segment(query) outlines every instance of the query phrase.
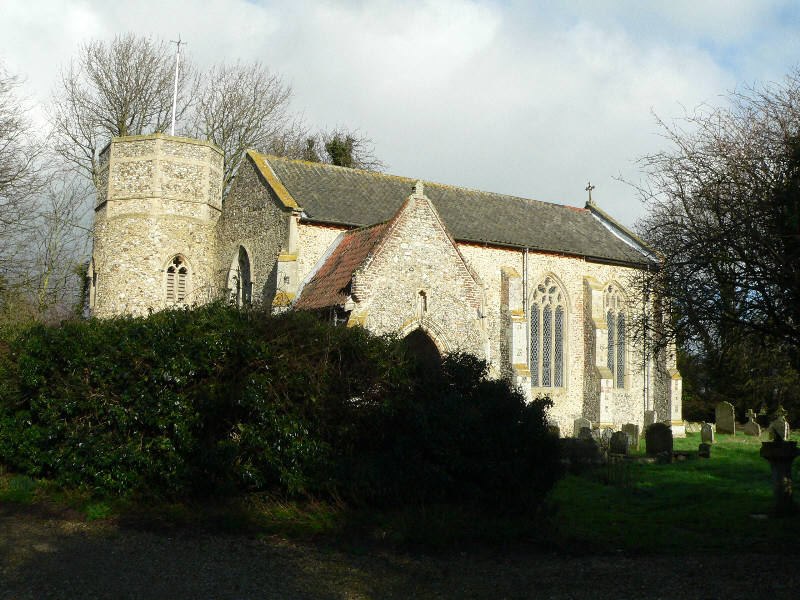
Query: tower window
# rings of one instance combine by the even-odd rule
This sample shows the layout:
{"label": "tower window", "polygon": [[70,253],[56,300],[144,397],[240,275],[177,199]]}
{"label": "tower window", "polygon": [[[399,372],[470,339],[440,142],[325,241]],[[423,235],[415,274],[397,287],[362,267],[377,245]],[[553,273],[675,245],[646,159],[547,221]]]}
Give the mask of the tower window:
{"label": "tower window", "polygon": [[184,259],[180,256],[175,256],[166,271],[166,300],[167,304],[181,304],[186,302],[189,269]]}

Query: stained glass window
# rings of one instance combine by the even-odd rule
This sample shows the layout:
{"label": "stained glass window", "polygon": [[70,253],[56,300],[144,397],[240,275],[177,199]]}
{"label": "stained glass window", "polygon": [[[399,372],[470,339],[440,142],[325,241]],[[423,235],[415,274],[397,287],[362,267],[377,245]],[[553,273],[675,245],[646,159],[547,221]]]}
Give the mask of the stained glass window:
{"label": "stained glass window", "polygon": [[607,364],[612,376],[613,387],[624,388],[626,369],[625,363],[626,353],[626,326],[623,297],[615,285],[610,285],[605,289],[604,301],[608,331],[608,343]]}
{"label": "stained glass window", "polygon": [[616,387],[623,388],[625,384],[625,316],[621,312],[618,317],[617,326],[616,372]]}
{"label": "stained glass window", "polygon": [[546,276],[534,289],[530,311],[531,330],[530,343],[530,368],[533,387],[564,387],[565,375],[564,359],[565,321],[565,307],[564,294],[554,279]]}
{"label": "stained glass window", "polygon": [[553,368],[554,372],[553,383],[555,387],[563,387],[563,316],[564,312],[562,306],[557,306],[555,312],[554,347],[554,357]]}
{"label": "stained glass window", "polygon": [[540,314],[538,306],[534,305],[531,314],[531,346],[530,369],[532,381],[532,386],[539,387],[539,377],[540,333]]}

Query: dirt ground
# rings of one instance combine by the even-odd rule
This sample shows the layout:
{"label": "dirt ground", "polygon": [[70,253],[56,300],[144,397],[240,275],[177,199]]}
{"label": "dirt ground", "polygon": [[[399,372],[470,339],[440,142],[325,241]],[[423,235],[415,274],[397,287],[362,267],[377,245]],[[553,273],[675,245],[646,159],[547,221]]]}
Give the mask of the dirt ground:
{"label": "dirt ground", "polygon": [[279,539],[183,530],[154,532],[106,521],[85,522],[80,515],[67,510],[0,502],[0,598],[29,599],[64,598],[112,598],[116,599],[181,598],[349,599],[418,598],[540,598],[544,599],[631,598],[664,599],[798,598],[800,587],[800,556],[754,555],[739,547],[736,554],[712,556],[688,552],[681,556],[558,556],[516,550],[429,555],[381,551],[360,552],[334,549],[320,544],[289,542]]}

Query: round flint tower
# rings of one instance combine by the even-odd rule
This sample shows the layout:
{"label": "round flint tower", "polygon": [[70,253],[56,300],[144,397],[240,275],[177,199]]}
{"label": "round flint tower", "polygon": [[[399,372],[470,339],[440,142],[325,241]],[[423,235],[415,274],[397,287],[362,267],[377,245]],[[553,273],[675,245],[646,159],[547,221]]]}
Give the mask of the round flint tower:
{"label": "round flint tower", "polygon": [[93,316],[106,317],[124,314],[141,315],[170,306],[201,304],[214,297],[214,228],[221,212],[223,160],[223,151],[210,143],[188,138],[153,134],[113,138],[100,155],[97,202],[95,207],[93,253],[89,270],[90,284],[90,311]]}

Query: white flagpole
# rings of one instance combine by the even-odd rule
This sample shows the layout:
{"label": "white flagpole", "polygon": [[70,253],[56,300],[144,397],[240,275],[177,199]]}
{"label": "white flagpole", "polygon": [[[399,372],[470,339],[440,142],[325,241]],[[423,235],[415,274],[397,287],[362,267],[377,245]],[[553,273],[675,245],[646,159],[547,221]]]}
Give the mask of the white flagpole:
{"label": "white flagpole", "polygon": [[172,41],[172,43],[176,43],[177,47],[175,73],[174,90],[173,99],[172,114],[171,135],[175,136],[175,128],[176,106],[177,102],[178,80],[179,71],[180,49],[182,42],[179,35],[178,41]]}

